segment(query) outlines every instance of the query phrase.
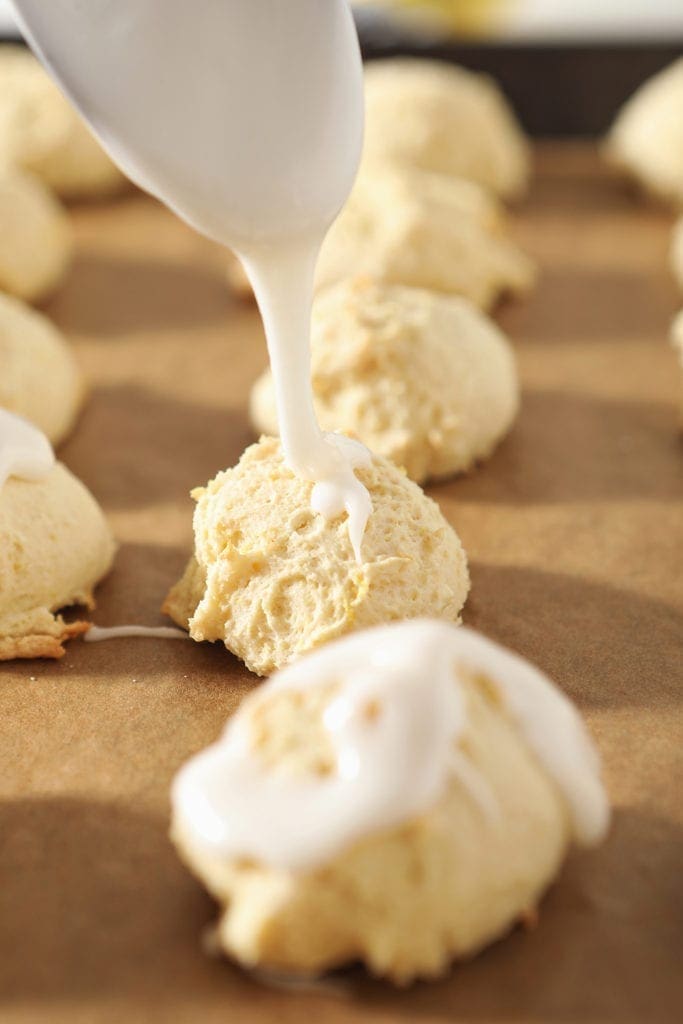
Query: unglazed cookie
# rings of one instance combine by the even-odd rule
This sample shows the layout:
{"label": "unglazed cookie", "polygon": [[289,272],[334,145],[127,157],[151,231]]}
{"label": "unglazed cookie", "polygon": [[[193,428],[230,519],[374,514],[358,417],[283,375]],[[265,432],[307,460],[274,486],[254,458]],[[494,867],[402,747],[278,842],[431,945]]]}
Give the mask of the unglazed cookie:
{"label": "unglazed cookie", "polygon": [[679,288],[683,291],[683,217],[677,221],[673,231],[670,255],[671,268]]}
{"label": "unglazed cookie", "polygon": [[532,287],[535,277],[535,266],[500,230],[496,223],[496,208],[487,203],[471,184],[420,171],[371,164],[359,179],[344,209],[331,228],[322,249],[316,272],[316,285],[319,289],[359,273],[382,281],[464,296],[486,310],[505,293],[524,293]]}
{"label": "unglazed cookie", "polygon": [[110,569],[114,554],[114,541],[102,512],[89,490],[58,462],[43,480],[26,480],[10,477],[0,488],[0,660],[37,657],[58,658],[64,653],[63,642],[87,630],[89,624],[82,620],[66,623],[57,611],[73,605],[93,606],[93,588]]}
{"label": "unglazed cookie", "polygon": [[683,57],[643,84],[621,109],[607,137],[605,151],[608,158],[635,178],[646,191],[660,198],[679,205],[683,204],[683,71]]}
{"label": "unglazed cookie", "polygon": [[526,190],[530,173],[530,150],[522,131],[507,101],[494,81],[486,75],[471,72],[461,67],[434,61],[404,58],[369,62],[365,74],[366,120],[364,154],[370,158],[390,159],[442,173],[471,179],[505,198],[516,198]]}
{"label": "unglazed cookie", "polygon": [[368,489],[373,506],[362,543],[362,564],[357,563],[347,529],[346,514],[329,521],[311,510],[312,483],[295,475],[285,464],[278,440],[266,437],[246,450],[237,466],[222,473],[207,485],[192,492],[197,504],[194,517],[195,551],[184,576],[166,598],[164,610],[196,640],[221,641],[259,675],[268,674],[305,652],[351,630],[403,618],[428,614],[457,622],[469,588],[466,557],[458,537],[433,501],[386,459],[374,455],[370,467],[357,470],[357,476]]}
{"label": "unglazed cookie", "polygon": [[15,167],[30,171],[61,196],[71,198],[106,196],[121,191],[127,180],[106,154],[83,121],[29,51],[17,46],[3,46],[0,50],[0,167]]}
{"label": "unglazed cookie", "polygon": [[39,301],[51,293],[61,281],[70,263],[72,251],[72,230],[65,212],[49,190],[35,177],[19,172],[0,170],[0,290],[11,294],[29,302]]}
{"label": "unglazed cookie", "polygon": [[[356,278],[319,293],[314,305],[312,328],[312,379],[318,420],[323,430],[336,430],[357,438],[374,452],[392,460],[418,482],[462,472],[488,456],[513,423],[519,404],[519,387],[513,350],[498,328],[466,300],[403,287],[382,285]],[[278,434],[272,374],[268,369],[253,387],[250,404],[251,419],[257,433]]]}
{"label": "unglazed cookie", "polygon": [[572,839],[587,846],[602,840],[610,817],[595,750],[574,707],[535,667],[469,630],[422,620],[361,632],[330,645],[283,670],[244,702],[218,742],[192,759],[174,780],[172,836],[182,858],[224,908],[217,935],[222,949],[247,967],[309,976],[360,958],[373,972],[400,983],[443,974],[453,959],[470,956],[534,913],[538,900],[556,875]]}
{"label": "unglazed cookie", "polygon": [[[532,262],[505,238],[502,211],[494,196],[473,182],[384,161],[363,161],[350,198],[324,243],[316,273],[317,290],[360,272],[397,283],[466,295],[482,305],[489,305],[500,291],[523,291],[532,285],[535,274]],[[239,261],[234,257],[229,261],[228,276],[234,291],[244,296],[251,294],[251,286]]]}
{"label": "unglazed cookie", "polygon": [[84,395],[84,383],[81,371],[70,348],[57,329],[45,316],[31,309],[18,300],[0,294],[0,407],[20,415],[37,425],[53,444],[58,444],[71,430],[81,407]]}

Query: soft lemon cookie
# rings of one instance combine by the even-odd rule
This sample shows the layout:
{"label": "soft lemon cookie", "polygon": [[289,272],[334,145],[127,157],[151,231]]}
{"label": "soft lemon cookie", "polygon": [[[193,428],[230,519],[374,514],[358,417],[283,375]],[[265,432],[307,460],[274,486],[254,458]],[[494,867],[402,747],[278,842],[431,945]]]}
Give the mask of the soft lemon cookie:
{"label": "soft lemon cookie", "polygon": [[[317,266],[315,282],[317,291],[354,275],[364,275],[380,281],[464,296],[482,308],[488,309],[504,294],[523,294],[532,288],[536,274],[533,262],[503,234],[499,205],[474,183],[412,168],[370,161],[363,166],[348,202],[326,236]],[[243,295],[249,291],[249,284],[239,262],[231,260],[228,273],[234,288]]]}
{"label": "soft lemon cookie", "polygon": [[55,445],[66,437],[71,430],[82,405],[84,394],[84,382],[82,373],[70,348],[57,329],[46,317],[13,298],[0,293],[0,407],[20,415],[37,425]]}
{"label": "soft lemon cookie", "polygon": [[60,658],[64,652],[63,645],[68,639],[85,631],[89,624],[83,621],[66,622],[57,612],[72,605],[93,606],[93,588],[111,567],[114,554],[114,541],[100,507],[85,486],[61,464],[55,462],[47,440],[27,422],[0,409],[0,660],[37,657]]}
{"label": "soft lemon cookie", "polygon": [[363,274],[383,281],[465,296],[480,307],[488,309],[503,295],[526,293],[535,281],[535,265],[502,232],[496,224],[496,208],[488,205],[470,183],[445,179],[439,175],[372,163],[359,179],[344,209],[332,226],[324,243],[316,271],[316,287],[322,288],[352,275]]}
{"label": "soft lemon cookie", "polygon": [[442,173],[468,178],[490,189],[505,199],[516,199],[526,190],[530,174],[530,149],[512,110],[496,83],[488,76],[446,63],[419,59],[401,58],[369,62],[365,72],[366,121],[364,154],[369,158],[390,159]]}
{"label": "soft lemon cookie", "polygon": [[369,468],[358,469],[357,476],[370,493],[373,507],[363,538],[361,564],[355,559],[345,514],[329,521],[311,510],[312,483],[294,474],[285,463],[278,440],[264,437],[245,451],[237,466],[220,474],[206,486],[192,492],[197,504],[194,516],[195,551],[184,576],[168,595],[163,609],[196,640],[221,641],[255,673],[265,676],[310,649],[351,630],[388,621],[427,614],[457,622],[469,589],[466,557],[458,537],[433,501],[388,460],[374,455]]}
{"label": "soft lemon cookie", "polygon": [[29,302],[39,301],[53,292],[64,276],[70,264],[73,244],[72,231],[66,213],[52,194],[37,178],[23,173],[0,169],[0,290],[11,294]]}
{"label": "soft lemon cookie", "polygon": [[[314,304],[312,326],[312,379],[317,417],[322,429],[353,435],[373,451],[394,461],[417,483],[465,471],[488,456],[510,428],[519,407],[519,386],[513,350],[501,330],[465,299],[353,278],[319,294]],[[250,416],[257,433],[278,434],[278,426],[272,375],[267,369],[251,390]]]}
{"label": "soft lemon cookie", "polygon": [[574,705],[534,666],[466,628],[419,619],[354,634],[296,662],[248,697],[216,743],[193,758],[178,774],[172,787],[172,838],[182,858],[223,907],[217,938],[223,950],[246,967],[310,976],[357,959],[398,984],[444,974],[453,959],[469,957],[533,914],[541,896],[557,874],[572,841],[588,846],[602,840],[610,818],[597,755]]}
{"label": "soft lemon cookie", "polygon": [[3,46],[0,50],[0,166],[20,168],[32,172],[59,195],[69,199],[105,196],[118,192],[125,186],[127,179],[109,158],[83,121],[57,88],[41,65],[28,50],[17,46]]}
{"label": "soft lemon cookie", "polygon": [[626,103],[618,114],[606,140],[605,152],[608,158],[635,178],[646,191],[658,197],[679,205],[683,203],[683,57],[658,74],[646,81]]}

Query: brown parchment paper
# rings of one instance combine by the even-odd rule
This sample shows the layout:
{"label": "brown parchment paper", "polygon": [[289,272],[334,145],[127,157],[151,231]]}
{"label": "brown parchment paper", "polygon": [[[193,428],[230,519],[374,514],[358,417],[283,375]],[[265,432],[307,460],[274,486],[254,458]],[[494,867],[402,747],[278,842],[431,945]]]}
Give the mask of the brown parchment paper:
{"label": "brown parchment paper", "polygon": [[[671,215],[636,202],[585,147],[542,147],[532,197],[513,217],[514,234],[542,265],[539,289],[529,301],[500,310],[500,321],[515,341],[525,390],[519,423],[493,459],[471,476],[431,489],[471,555],[473,585],[464,620],[539,663],[579,702],[600,745],[615,811],[610,839],[599,851],[575,853],[544,902],[536,930],[518,931],[442,981],[398,992],[355,969],[331,990],[289,993],[265,989],[232,966],[202,953],[201,932],[215,916],[213,904],[180,865],[167,839],[169,781],[181,762],[212,740],[255,680],[222,647],[150,639],[71,645],[63,661],[4,664],[0,677],[0,1021],[45,1024],[92,1022],[326,1022],[612,1022],[679,1021],[682,1010],[681,954],[683,934],[682,835],[683,478],[677,407],[680,373],[665,337],[678,299],[665,267]],[[79,249],[73,274],[47,310],[71,338],[92,381],[91,399],[61,458],[89,485],[106,509],[121,546],[114,572],[99,590],[96,622],[160,623],[159,604],[184,564],[191,538],[189,489],[235,461],[251,438],[245,412],[249,384],[267,360],[257,314],[226,291],[222,255],[144,195],[132,194],[116,204],[74,208]]]}

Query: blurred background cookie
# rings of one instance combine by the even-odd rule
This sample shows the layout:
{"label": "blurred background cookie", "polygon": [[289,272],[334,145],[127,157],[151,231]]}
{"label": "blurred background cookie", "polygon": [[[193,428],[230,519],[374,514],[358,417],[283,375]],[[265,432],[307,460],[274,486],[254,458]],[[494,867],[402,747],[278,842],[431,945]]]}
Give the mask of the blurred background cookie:
{"label": "blurred background cookie", "polygon": [[367,164],[346,205],[332,227],[323,245],[316,273],[316,287],[322,288],[352,275],[367,275],[378,280],[464,296],[483,308],[490,308],[502,295],[528,292],[535,280],[535,266],[500,230],[496,205],[485,200],[479,190],[460,180],[413,170],[403,171],[398,167],[383,162]]}
{"label": "blurred background cookie", "polygon": [[526,191],[530,174],[530,152],[528,144],[511,108],[493,79],[458,66],[439,62],[404,58],[370,63],[365,72],[366,122],[364,153],[368,158],[390,159],[438,172],[471,179],[507,199],[517,198]]}
{"label": "blurred background cookie", "polygon": [[51,294],[62,280],[70,265],[73,246],[72,229],[65,211],[49,190],[35,176],[12,170],[0,170],[0,290],[30,302],[38,302]]}
{"label": "blurred background cookie", "polygon": [[[388,457],[418,482],[469,470],[474,463],[488,456],[513,423],[519,404],[519,388],[513,350],[499,329],[464,299],[353,278],[319,294],[314,305],[312,337],[312,374],[316,411],[322,428],[356,437],[376,453]],[[278,427],[272,376],[268,369],[253,387],[250,404],[251,421],[258,433],[278,434]]]}
{"label": "blurred background cookie", "polygon": [[127,179],[113,163],[78,115],[30,52],[22,47],[5,45],[0,48],[0,167],[14,167],[32,172],[60,196],[70,199],[103,197],[119,192],[126,186]]}
{"label": "blurred background cookie", "polygon": [[683,205],[683,57],[640,86],[618,114],[606,140],[605,152],[609,159],[627,172],[650,194],[677,205]]}
{"label": "blurred background cookie", "polygon": [[53,444],[59,444],[72,429],[83,402],[85,391],[83,375],[71,349],[58,330],[46,317],[15,299],[0,293],[0,407],[22,416],[37,425]]}

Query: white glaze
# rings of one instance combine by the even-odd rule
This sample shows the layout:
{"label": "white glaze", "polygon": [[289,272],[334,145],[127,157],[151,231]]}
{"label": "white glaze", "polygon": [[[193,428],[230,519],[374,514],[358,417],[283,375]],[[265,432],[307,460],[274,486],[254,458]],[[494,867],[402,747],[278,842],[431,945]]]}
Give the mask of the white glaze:
{"label": "white glaze", "polygon": [[370,465],[371,455],[367,448],[358,442],[339,434],[323,433],[318,425],[313,405],[310,358],[310,323],[315,263],[324,233],[303,241],[300,249],[291,245],[242,257],[263,316],[273,376],[280,436],[286,460],[292,471],[314,483],[311,499],[312,509],[330,520],[347,512],[349,535],[356,559],[360,563],[362,538],[372,507],[369,493],[355,475],[354,469]]}
{"label": "white glaze", "polygon": [[[300,871],[324,863],[363,836],[397,825],[427,810],[437,801],[454,772],[489,819],[499,812],[484,782],[462,772],[462,759],[453,760],[454,748],[467,723],[459,671],[484,673],[496,688],[509,715],[566,800],[576,840],[587,845],[601,840],[607,827],[610,811],[600,778],[599,759],[579,715],[569,700],[534,666],[469,629],[429,620],[417,620],[357,633],[329,645],[282,670],[242,705],[219,741],[189,761],[173,780],[172,797],[177,827],[211,854],[230,858],[249,857],[274,867]],[[249,722],[254,710],[274,692],[285,689],[302,690],[338,681],[342,686],[323,716],[336,757],[336,772],[326,776],[296,776],[267,769],[250,746]],[[372,704],[381,709],[373,718],[363,713]]]}
{"label": "white glaze", "polygon": [[242,258],[263,315],[276,388],[280,434],[287,463],[294,472],[314,482],[313,508],[328,518],[347,512],[356,559],[372,503],[353,471],[370,457],[321,433],[313,410],[309,340],[314,268],[324,236],[351,190],[360,156],[363,121],[362,64],[348,0],[257,0],[229,0],[201,4],[201,17],[187,0],[117,0],[116,4],[102,0],[17,0],[17,8],[32,44],[91,125],[110,155],[138,185],[155,195],[201,232],[235,250]]}
{"label": "white glaze", "polygon": [[0,408],[0,489],[9,477],[15,477],[26,480],[33,481],[45,478],[56,464],[53,450],[45,435],[36,427],[25,419]]}
{"label": "white glaze", "polygon": [[83,637],[86,642],[100,642],[112,639],[131,638],[184,639],[189,639],[188,632],[172,627],[149,627],[138,625],[122,625],[113,627],[105,627],[91,626]]}

